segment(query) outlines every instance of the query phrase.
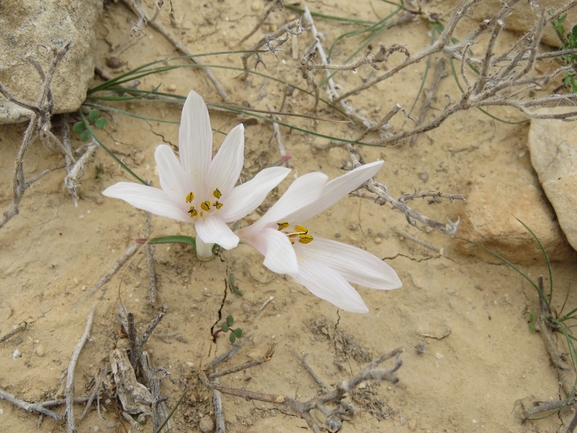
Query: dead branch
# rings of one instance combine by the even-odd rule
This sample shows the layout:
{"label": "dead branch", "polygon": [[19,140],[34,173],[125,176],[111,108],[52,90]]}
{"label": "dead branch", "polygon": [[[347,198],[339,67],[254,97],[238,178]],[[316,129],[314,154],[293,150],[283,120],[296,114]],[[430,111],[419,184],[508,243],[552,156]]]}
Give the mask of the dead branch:
{"label": "dead branch", "polygon": [[[290,35],[299,35],[307,29],[302,26],[301,19],[300,17],[291,21],[290,21],[271,34],[267,34],[249,49],[249,51],[241,56],[244,72],[239,78],[243,81],[247,79],[249,74],[248,70],[248,58],[253,55],[257,55],[257,63],[263,63],[260,54],[264,52],[271,52],[276,58],[276,51],[278,51],[280,46],[281,46],[289,40]],[[265,45],[267,49],[263,51],[258,51]],[[281,37],[286,35],[286,38],[280,39]]]}
{"label": "dead branch", "polygon": [[67,433],[77,433],[75,426],[73,407],[74,399],[73,395],[74,389],[74,370],[80,354],[85,343],[90,335],[95,312],[95,306],[93,306],[87,319],[85,329],[72,354],[67,371],[67,377],[65,390],[66,406],[65,415],[67,422]]}
{"label": "dead branch", "polygon": [[[66,400],[64,399],[51,400],[38,403],[30,403],[19,399],[0,388],[0,399],[3,399],[28,412],[34,412],[38,414],[48,416],[56,420],[62,420],[63,416],[47,409],[48,408],[56,406],[61,406],[66,404]],[[88,395],[83,397],[78,397],[73,399],[73,403],[84,403],[88,401],[90,397]]]}
{"label": "dead branch", "polygon": [[[338,384],[335,389],[325,391],[307,401],[302,402],[281,394],[269,394],[228,387],[215,382],[211,382],[204,371],[199,372],[199,376],[204,385],[214,390],[218,390],[222,393],[239,397],[249,400],[254,400],[266,402],[281,406],[305,420],[310,428],[316,433],[320,433],[321,429],[310,413],[314,409],[319,410],[325,417],[325,423],[332,431],[342,425],[342,420],[348,417],[340,404],[347,394],[366,381],[373,381],[379,383],[385,381],[396,383],[400,380],[394,374],[402,365],[400,355],[405,349],[399,348],[386,354],[369,364],[359,373],[349,380],[345,380]],[[381,363],[394,357],[395,363],[394,367],[388,370],[375,370]],[[334,409],[329,409],[326,405],[335,405]]]}
{"label": "dead branch", "polygon": [[[180,52],[186,56],[195,64],[199,66],[213,84],[219,94],[224,101],[228,101],[229,99],[228,95],[220,83],[209,68],[189,51],[182,43],[164,28],[161,24],[149,17],[142,7],[134,0],[123,0],[124,4],[126,4],[139,19],[139,23],[136,24],[138,28],[144,27],[144,23],[148,23],[153,28],[160,33]],[[155,15],[158,13],[158,9]]]}
{"label": "dead branch", "polygon": [[[149,303],[152,305],[156,304],[157,297],[156,286],[156,277],[154,263],[154,247],[150,243],[146,243],[145,249],[146,251],[148,272],[149,274]],[[146,235],[149,240],[152,236],[151,215],[149,212],[146,212],[147,219],[146,222]]]}
{"label": "dead branch", "polygon": [[283,0],[275,0],[270,2],[264,13],[261,17],[258,22],[253,29],[238,42],[236,46],[239,46],[245,41],[255,34],[265,21],[272,11],[273,12],[276,8],[282,9],[284,5],[283,4]]}
{"label": "dead branch", "polygon": [[104,276],[84,295],[77,301],[75,303],[73,306],[75,308],[82,302],[91,296],[109,281],[112,277],[128,259],[132,257],[139,249],[140,245],[135,243],[130,246],[122,256],[118,259]]}
{"label": "dead branch", "polygon": [[39,135],[45,142],[58,143],[64,154],[73,159],[71,154],[51,132],[51,125],[50,121],[54,106],[50,87],[58,65],[70,48],[72,42],[68,42],[60,49],[53,49],[54,57],[48,71],[44,72],[38,63],[32,59],[28,59],[37,70],[42,80],[40,87],[37,103],[31,103],[24,101],[13,94],[0,83],[0,94],[4,95],[9,101],[33,112],[27,127],[15,160],[11,183],[12,193],[12,201],[9,209],[4,213],[4,217],[0,224],[0,230],[10,220],[19,213],[19,205],[26,190],[36,181],[49,172],[49,170],[45,170],[32,180],[26,182],[24,171],[24,156],[31,145]]}
{"label": "dead branch", "polygon": [[25,322],[23,322],[14,329],[0,338],[0,343],[6,341],[18,333],[26,329],[28,324]]}

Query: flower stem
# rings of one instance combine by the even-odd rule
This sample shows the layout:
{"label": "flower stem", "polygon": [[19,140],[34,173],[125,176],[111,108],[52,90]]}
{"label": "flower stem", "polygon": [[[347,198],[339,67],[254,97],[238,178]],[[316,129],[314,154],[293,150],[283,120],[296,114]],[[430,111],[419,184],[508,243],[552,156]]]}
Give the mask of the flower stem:
{"label": "flower stem", "polygon": [[201,260],[208,260],[212,258],[212,249],[214,245],[213,243],[205,243],[205,242],[201,240],[199,236],[197,236],[196,239],[196,251],[197,257]]}

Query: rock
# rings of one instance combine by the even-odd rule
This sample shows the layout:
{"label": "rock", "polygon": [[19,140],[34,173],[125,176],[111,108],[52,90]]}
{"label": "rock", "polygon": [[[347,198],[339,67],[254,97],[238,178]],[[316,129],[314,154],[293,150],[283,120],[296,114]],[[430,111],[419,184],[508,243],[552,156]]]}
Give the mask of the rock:
{"label": "rock", "polygon": [[44,345],[45,344],[40,343],[36,348],[35,351],[36,355],[40,357],[44,357],[46,353],[46,349]]}
{"label": "rock", "polygon": [[[537,243],[531,235],[515,217],[523,221],[535,234],[543,245],[550,259],[554,261],[562,261],[568,259],[572,253],[556,220],[554,212],[539,186],[538,181],[534,173],[519,162],[506,167],[495,176],[476,181],[471,191],[467,196],[467,202],[463,209],[458,236],[478,243],[496,252],[513,263],[522,264],[544,264],[544,257]],[[498,259],[472,244],[458,241],[455,248],[463,253],[477,256],[497,264]]]}
{"label": "rock", "polygon": [[[52,82],[51,89],[54,101],[54,113],[72,112],[77,110],[85,99],[88,86],[94,74],[94,27],[101,14],[103,6],[102,0],[2,0],[0,6],[0,83],[16,97],[34,104],[38,99],[41,80],[38,72],[28,58],[34,59],[46,72],[54,57],[51,48],[62,48],[70,39],[73,45],[59,64]],[[30,118],[31,112],[0,97],[0,124],[25,122]]]}
{"label": "rock", "polygon": [[213,419],[209,416],[205,416],[200,419],[199,426],[200,431],[204,433],[209,433],[213,431],[214,431],[215,425]]}
{"label": "rock", "polygon": [[[554,209],[561,227],[572,247],[577,251],[577,130],[577,122],[567,122],[551,119],[532,119],[530,128],[528,145],[531,155],[531,161],[546,195]],[[565,112],[573,109],[561,107],[540,110],[540,113]]]}
{"label": "rock", "polygon": [[[547,16],[550,10],[559,10],[567,4],[568,0],[539,0],[537,1],[519,1],[513,8],[511,13],[507,14],[504,19],[506,29],[518,32],[525,32],[535,25],[542,10]],[[470,15],[476,20],[481,21],[491,18],[494,14],[500,10],[503,4],[502,0],[485,0],[476,4],[470,10]],[[548,24],[545,28],[542,40],[546,44],[557,47],[561,47],[561,43],[554,30],[552,25]],[[577,8],[574,7],[568,11],[566,19],[564,23],[566,33],[570,33],[572,28],[577,22]]]}

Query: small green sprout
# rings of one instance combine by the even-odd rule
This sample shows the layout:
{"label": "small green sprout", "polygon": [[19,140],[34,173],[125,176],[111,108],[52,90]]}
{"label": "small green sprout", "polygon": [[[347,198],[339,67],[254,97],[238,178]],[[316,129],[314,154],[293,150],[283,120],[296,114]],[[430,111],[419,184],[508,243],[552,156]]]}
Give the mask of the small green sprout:
{"label": "small green sprout", "polygon": [[232,327],[234,323],[234,319],[232,315],[228,315],[225,322],[220,325],[220,329],[217,329],[212,335],[215,339],[219,333],[222,332],[226,333],[230,331],[229,338],[230,342],[234,344],[236,340],[241,338],[243,334],[243,330],[239,328],[233,329]]}
{"label": "small green sprout", "polygon": [[[556,33],[562,44],[562,50],[569,50],[577,48],[577,25],[573,26],[570,32],[566,34],[565,25],[564,24],[567,14],[563,14],[551,21]],[[563,84],[566,88],[570,88],[572,93],[577,93],[577,54],[569,54],[561,57],[564,62],[572,68],[566,73],[563,79]]]}
{"label": "small green sprout", "polygon": [[[89,112],[88,121],[96,127],[102,130],[106,125],[108,120],[104,117],[100,117],[100,111],[95,109]],[[73,131],[78,134],[80,134],[80,141],[87,141],[91,138],[91,133],[84,121],[81,121],[76,123],[73,127]]]}

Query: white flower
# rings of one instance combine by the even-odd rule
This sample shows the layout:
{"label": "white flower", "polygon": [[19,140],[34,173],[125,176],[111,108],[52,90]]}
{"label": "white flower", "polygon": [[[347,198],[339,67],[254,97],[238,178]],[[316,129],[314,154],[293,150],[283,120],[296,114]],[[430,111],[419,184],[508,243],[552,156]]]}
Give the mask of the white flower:
{"label": "white flower", "polygon": [[327,176],[321,173],[311,173],[303,176],[294,181],[286,192],[268,211],[262,218],[253,224],[236,232],[242,241],[265,255],[264,265],[274,272],[287,274],[317,296],[332,303],[342,309],[354,312],[369,312],[360,295],[349,283],[357,284],[376,289],[387,290],[399,288],[402,284],[396,273],[391,267],[375,256],[363,250],[342,243],[313,236],[302,224],[308,219],[328,208],[377,173],[384,162],[378,161],[360,167],[327,183]]}
{"label": "white flower", "polygon": [[212,244],[216,243],[226,249],[231,249],[237,246],[239,239],[226,224],[244,217],[260,205],[268,193],[286,177],[290,170],[283,167],[275,167],[262,170],[250,181],[235,187],[243,166],[244,156],[244,128],[242,124],[237,126],[228,134],[214,158],[212,158],[212,132],[207,108],[200,95],[190,91],[183,108],[179,133],[179,148],[180,162],[169,145],[159,145],[155,152],[155,159],[157,164],[161,189],[133,183],[121,182],[111,186],[102,193],[106,196],[121,199],[136,207],[157,215],[188,223],[194,224],[197,235],[197,253],[202,257],[210,257]]}

